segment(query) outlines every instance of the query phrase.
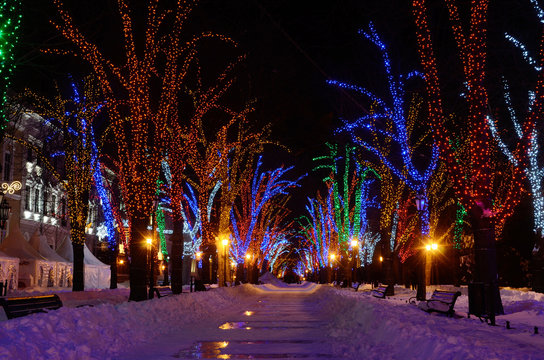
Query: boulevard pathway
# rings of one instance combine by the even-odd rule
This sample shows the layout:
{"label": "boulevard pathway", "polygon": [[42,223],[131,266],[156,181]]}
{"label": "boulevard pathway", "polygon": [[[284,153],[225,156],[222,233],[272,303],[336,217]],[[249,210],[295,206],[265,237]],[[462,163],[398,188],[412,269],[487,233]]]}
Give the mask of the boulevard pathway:
{"label": "boulevard pathway", "polygon": [[278,359],[301,358],[313,359],[326,358],[338,358],[332,355],[332,346],[324,337],[327,320],[317,307],[315,301],[311,301],[312,295],[316,288],[316,284],[306,284],[302,286],[276,287],[272,285],[266,285],[261,288],[262,296],[258,296],[256,302],[233,314],[207,337],[195,342],[189,347],[174,354],[174,358],[186,359],[205,358],[234,359]]}

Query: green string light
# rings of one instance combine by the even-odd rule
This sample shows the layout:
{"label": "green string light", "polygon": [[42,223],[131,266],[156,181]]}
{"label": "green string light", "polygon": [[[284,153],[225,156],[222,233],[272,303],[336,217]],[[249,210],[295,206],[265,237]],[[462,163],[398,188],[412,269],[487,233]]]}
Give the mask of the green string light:
{"label": "green string light", "polygon": [[4,132],[8,119],[6,108],[8,102],[7,91],[10,85],[11,77],[15,68],[14,53],[15,46],[18,41],[18,37],[17,33],[21,23],[22,15],[20,12],[21,6],[21,1],[17,0],[6,0],[0,3],[0,90],[1,94],[0,115],[0,135]]}
{"label": "green string light", "polygon": [[[162,254],[166,257],[168,254],[166,242],[165,231],[165,219],[164,212],[161,206],[157,206],[155,213],[155,217],[158,229],[159,229],[160,246]],[[160,193],[161,185],[164,183],[158,178],[157,183],[156,197],[160,197]]]}
{"label": "green string light", "polygon": [[462,239],[464,219],[467,214],[467,213],[463,206],[459,203],[458,204],[456,214],[456,218],[454,228],[454,237],[453,248],[456,249],[461,249],[463,240]]}

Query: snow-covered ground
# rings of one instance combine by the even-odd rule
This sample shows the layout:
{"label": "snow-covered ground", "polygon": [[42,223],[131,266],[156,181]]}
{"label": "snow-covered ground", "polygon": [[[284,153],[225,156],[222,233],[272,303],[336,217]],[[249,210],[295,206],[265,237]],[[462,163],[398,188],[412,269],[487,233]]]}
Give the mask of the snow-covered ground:
{"label": "snow-covered ground", "polygon": [[[222,288],[200,293],[190,293],[142,302],[128,302],[128,289],[88,291],[82,293],[58,292],[65,306],[58,310],[0,322],[0,359],[153,359],[194,358],[264,358],[264,353],[274,354],[274,358],[308,358],[391,359],[544,359],[544,294],[503,288],[501,295],[506,314],[497,318],[498,326],[492,327],[474,318],[467,319],[468,301],[465,289],[455,305],[456,317],[450,318],[437,314],[428,314],[407,303],[408,298],[416,293],[397,286],[395,296],[386,300],[373,298],[365,288],[357,292],[306,283],[299,286],[276,284],[256,286],[245,285],[233,288]],[[504,323],[509,320],[512,328],[507,330]],[[535,325],[541,333],[534,335]],[[76,307],[83,304],[91,304],[95,306]]]}

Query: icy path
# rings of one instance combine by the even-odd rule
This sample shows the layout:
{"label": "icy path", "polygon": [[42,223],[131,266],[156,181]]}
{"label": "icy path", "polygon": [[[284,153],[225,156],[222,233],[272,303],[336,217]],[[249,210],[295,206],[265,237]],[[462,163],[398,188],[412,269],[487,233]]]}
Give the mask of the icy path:
{"label": "icy path", "polygon": [[338,357],[333,355],[331,340],[326,338],[326,329],[330,319],[315,302],[314,293],[318,287],[314,284],[305,284],[301,286],[278,287],[265,285],[257,289],[257,294],[248,296],[248,301],[238,303],[223,314],[218,314],[217,321],[202,323],[188,331],[180,328],[178,333],[162,340],[154,338],[154,344],[132,352],[123,358],[130,359],[190,359],[209,358],[232,359],[285,359],[300,358],[313,359]]}

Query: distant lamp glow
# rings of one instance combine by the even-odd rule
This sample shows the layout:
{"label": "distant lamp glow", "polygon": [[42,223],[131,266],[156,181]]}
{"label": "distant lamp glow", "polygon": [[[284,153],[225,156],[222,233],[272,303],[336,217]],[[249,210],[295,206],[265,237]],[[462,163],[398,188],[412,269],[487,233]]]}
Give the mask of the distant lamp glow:
{"label": "distant lamp glow", "polygon": [[159,251],[157,255],[157,259],[160,261],[162,261],[164,258],[162,251]]}
{"label": "distant lamp glow", "polygon": [[383,258],[381,255],[379,258],[380,263],[381,262],[383,262]]}
{"label": "distant lamp glow", "polygon": [[430,251],[431,249],[431,245],[429,244],[427,244],[425,248],[426,248],[427,251]]}
{"label": "distant lamp glow", "polygon": [[161,270],[165,270],[165,265],[162,265],[161,268]]}
{"label": "distant lamp glow", "polygon": [[438,246],[436,243],[435,243],[431,244],[432,251],[433,250],[437,250]]}
{"label": "distant lamp glow", "polygon": [[228,247],[229,240],[225,238],[225,239],[222,240],[222,245],[226,247],[227,245]]}
{"label": "distant lamp glow", "polygon": [[249,260],[251,259],[251,255],[248,253],[246,253],[245,257],[248,261]]}
{"label": "distant lamp glow", "polygon": [[331,254],[330,257],[331,261],[334,261],[336,257],[336,255],[335,254]]}
{"label": "distant lamp glow", "polygon": [[147,245],[150,246],[151,246],[152,243],[152,239],[151,238],[147,238],[146,241]]}
{"label": "distant lamp glow", "polygon": [[354,248],[358,246],[358,241],[356,239],[352,239],[354,240],[351,240],[351,246]]}
{"label": "distant lamp glow", "polygon": [[119,264],[122,264],[120,265],[124,264],[124,260],[122,259],[120,259],[119,262]]}
{"label": "distant lamp glow", "polygon": [[196,260],[200,261],[202,254],[202,253],[203,252],[199,251],[197,252],[196,253]]}

